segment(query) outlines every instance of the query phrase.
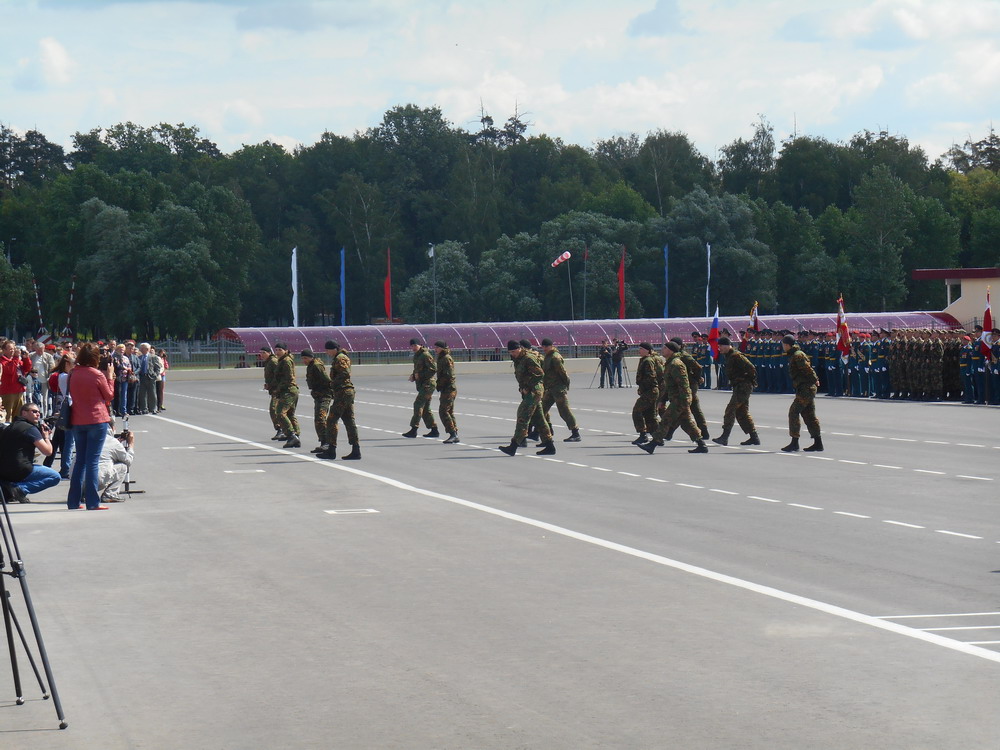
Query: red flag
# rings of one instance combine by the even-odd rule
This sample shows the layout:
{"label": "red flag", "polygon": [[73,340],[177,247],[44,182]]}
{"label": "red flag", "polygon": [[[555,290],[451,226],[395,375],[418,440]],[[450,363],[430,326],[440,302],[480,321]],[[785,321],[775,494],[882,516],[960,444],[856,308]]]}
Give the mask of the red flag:
{"label": "red flag", "polygon": [[718,341],[720,337],[719,332],[719,306],[717,305],[711,328],[708,337],[713,360],[714,359],[718,359],[719,354]]}
{"label": "red flag", "polygon": [[990,334],[993,326],[990,297],[990,289],[988,286],[987,291],[986,306],[983,318],[983,333],[979,342],[980,350],[983,356],[987,358],[991,356],[991,344],[992,338]]}
{"label": "red flag", "polygon": [[844,310],[844,303],[842,295],[838,298],[837,335],[837,348],[843,357],[847,357],[850,353],[851,349],[850,333],[848,327]]}
{"label": "red flag", "polygon": [[623,244],[620,264],[618,270],[619,310],[618,319],[625,319],[625,255],[626,249]]}
{"label": "red flag", "polygon": [[390,250],[387,246],[387,273],[384,282],[384,302],[385,314],[388,322],[392,323],[391,278],[391,263]]}

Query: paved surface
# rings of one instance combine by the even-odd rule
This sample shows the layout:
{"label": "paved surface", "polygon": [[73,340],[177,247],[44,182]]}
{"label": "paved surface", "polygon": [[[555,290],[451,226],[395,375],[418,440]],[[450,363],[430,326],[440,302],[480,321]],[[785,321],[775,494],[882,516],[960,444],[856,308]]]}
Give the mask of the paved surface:
{"label": "paved surface", "polygon": [[[782,454],[789,396],[754,396],[750,403],[764,442],[760,450],[714,448],[709,455],[691,455],[678,439],[649,456],[630,445],[632,392],[579,388],[570,392],[585,442],[563,446],[550,461],[527,450],[510,459],[496,450],[512,433],[515,389],[512,376],[464,377],[457,408],[462,445],[404,439],[413,392],[404,379],[366,379],[357,403],[364,461],[316,462],[311,420],[303,418],[304,449],[286,452],[270,441],[263,394],[250,382],[173,382],[162,416],[133,418],[140,453],[134,475],[146,493],[102,513],[67,512],[62,488],[10,510],[70,728],[58,732],[54,712],[26,677],[28,704],[14,707],[8,667],[0,664],[0,747],[7,748],[659,748],[997,748],[1000,735],[1000,526],[995,509],[1000,481],[998,410],[946,405],[819,400],[828,451],[815,456]],[[715,432],[728,394],[712,391],[701,396]]]}

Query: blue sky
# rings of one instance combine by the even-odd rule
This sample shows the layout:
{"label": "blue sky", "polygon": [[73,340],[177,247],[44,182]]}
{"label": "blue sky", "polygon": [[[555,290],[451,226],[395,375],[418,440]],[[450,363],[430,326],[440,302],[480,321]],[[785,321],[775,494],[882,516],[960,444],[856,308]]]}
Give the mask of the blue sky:
{"label": "blue sky", "polygon": [[983,137],[1000,113],[1000,0],[896,0],[817,2],[781,0],[507,0],[503,3],[474,0],[323,0],[182,2],[173,0],[0,0],[4,34],[0,55],[0,121],[20,132],[34,128],[69,148],[73,133],[128,120],[147,126],[162,122],[194,124],[226,152],[267,139],[291,146],[314,143],[325,130],[345,135],[377,125],[384,111],[397,104],[437,105],[455,125],[475,130],[481,105],[500,122],[517,108],[532,125],[529,133],[543,133],[588,147],[601,138],[660,129],[684,131],[709,158],[736,137],[748,137],[759,113],[773,123],[778,141],[794,132],[844,141],[864,129],[904,135],[936,158],[953,144]]}

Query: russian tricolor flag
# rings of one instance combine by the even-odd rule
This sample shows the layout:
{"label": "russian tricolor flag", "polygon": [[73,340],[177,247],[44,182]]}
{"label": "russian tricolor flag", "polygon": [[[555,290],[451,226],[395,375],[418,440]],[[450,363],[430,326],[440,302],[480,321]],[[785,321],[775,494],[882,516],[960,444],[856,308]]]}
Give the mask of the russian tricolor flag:
{"label": "russian tricolor flag", "polygon": [[719,338],[719,307],[717,305],[711,329],[708,337],[713,359],[717,359],[719,354],[718,340]]}

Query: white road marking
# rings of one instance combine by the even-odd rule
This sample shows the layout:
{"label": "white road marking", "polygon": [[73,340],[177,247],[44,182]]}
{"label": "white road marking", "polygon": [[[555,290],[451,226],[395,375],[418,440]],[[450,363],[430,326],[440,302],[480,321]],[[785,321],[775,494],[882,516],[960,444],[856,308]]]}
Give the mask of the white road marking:
{"label": "white road marking", "polygon": [[991,625],[987,626],[959,626],[951,627],[929,628],[921,629],[927,632],[949,631],[970,630],[1000,629],[1000,625]]}
{"label": "white road marking", "polygon": [[351,509],[329,510],[325,510],[324,513],[336,515],[359,514],[376,514],[380,511],[373,509]]}
{"label": "white road marking", "polygon": [[891,465],[875,464],[873,464],[873,466],[880,468],[894,469],[898,470],[902,468],[903,467]]}
{"label": "white road marking", "polygon": [[823,508],[807,505],[795,503],[787,503],[789,506],[807,509],[814,510],[823,510]]}
{"label": "white road marking", "polygon": [[1000,644],[1000,641],[973,641],[967,642],[971,645],[985,645]]}
{"label": "white road marking", "polygon": [[585,468],[589,468],[589,466],[584,464],[573,462],[567,462],[567,465]]}
{"label": "white road marking", "polygon": [[983,537],[945,530],[940,530],[935,530],[936,533],[941,533],[943,534],[961,537],[972,539],[982,539]]}
{"label": "white road marking", "polygon": [[883,520],[884,523],[901,526],[909,528],[920,529],[926,528],[926,527],[918,525],[901,522],[890,520]]}
{"label": "white road marking", "polygon": [[781,501],[773,499],[757,496],[748,496],[749,499],[753,499],[773,503],[780,503]]}
{"label": "white road marking", "polygon": [[677,485],[683,487],[697,489],[704,489],[704,487],[699,485],[690,484],[682,483],[678,482]]}
{"label": "white road marking", "polygon": [[164,446],[161,448],[164,450],[183,450],[190,449],[192,450],[196,448],[196,446],[174,446],[170,447]]}
{"label": "white road marking", "polygon": [[965,447],[986,448],[986,446],[981,444],[975,444],[959,443],[955,444],[962,447]]}
{"label": "white road marking", "polygon": [[835,459],[828,457],[809,455],[804,457],[814,460],[834,461]]}
{"label": "white road marking", "polygon": [[869,435],[863,434],[859,434],[858,436],[863,438],[876,439],[886,439],[882,436]]}
{"label": "white road marking", "polygon": [[711,489],[708,491],[728,495],[738,495],[738,492],[729,491],[721,489]]}
{"label": "white road marking", "polygon": [[842,436],[854,436],[854,434],[852,433],[834,432],[830,433],[833,435]]}
{"label": "white road marking", "polygon": [[880,616],[880,619],[910,619],[933,618],[971,617],[976,616],[991,616],[1000,615],[1000,611],[994,612],[955,613],[935,614],[915,614],[892,616]]}
{"label": "white road marking", "polygon": [[945,475],[945,472],[937,471],[922,469],[915,469],[914,471],[916,472],[937,475]]}
{"label": "white road marking", "polygon": [[921,442],[923,442],[929,444],[945,445],[949,445],[952,443],[945,441],[941,441],[925,440]]}
{"label": "white road marking", "polygon": [[850,460],[840,459],[839,461],[843,463],[849,464],[860,465],[867,465],[867,462],[856,461]]}
{"label": "white road marking", "polygon": [[618,471],[619,474],[632,477],[640,477],[641,475],[629,472],[622,471]]}
{"label": "white road marking", "polygon": [[287,456],[330,470],[340,471],[369,479],[405,491],[440,500],[518,523],[537,528],[588,544],[710,580],[871,627],[935,645],[1000,664],[1000,652],[982,648],[890,621],[880,619],[842,607],[676,560],[556,525],[482,504],[411,485],[392,478],[342,464],[327,462],[316,458],[212,430],[155,414],[152,418],[209,435]]}
{"label": "white road marking", "polygon": [[838,511],[834,511],[833,513],[840,515],[858,518],[865,519],[869,519],[872,517],[865,515],[848,512]]}
{"label": "white road marking", "polygon": [[904,442],[919,442],[915,439],[905,438],[893,437],[888,438],[893,441]]}
{"label": "white road marking", "polygon": [[224,470],[223,474],[224,473],[231,474],[237,474],[260,473],[265,473],[265,470],[261,469],[249,469],[247,470]]}
{"label": "white road marking", "polygon": [[669,483],[668,480],[659,479],[659,478],[650,477],[646,477],[647,480],[659,483]]}
{"label": "white road marking", "polygon": [[962,478],[983,481],[993,481],[992,478],[982,477],[978,476],[962,475],[956,475],[957,477]]}
{"label": "white road marking", "polygon": [[602,467],[593,466],[592,469],[604,472],[610,472],[614,471],[614,470]]}

